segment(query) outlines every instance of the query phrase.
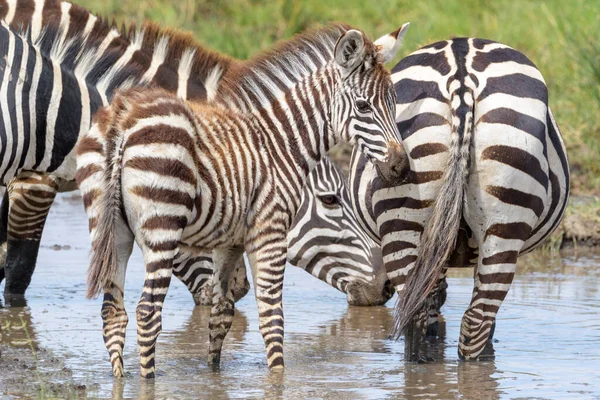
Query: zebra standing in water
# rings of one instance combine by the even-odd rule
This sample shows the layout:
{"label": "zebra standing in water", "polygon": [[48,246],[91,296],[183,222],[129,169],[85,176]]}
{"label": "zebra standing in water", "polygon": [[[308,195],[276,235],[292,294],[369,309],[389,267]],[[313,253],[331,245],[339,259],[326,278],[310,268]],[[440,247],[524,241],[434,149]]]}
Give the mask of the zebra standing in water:
{"label": "zebra standing in water", "polygon": [[[210,330],[209,365],[218,366],[223,341],[231,324],[235,304],[229,288],[234,266],[245,250],[250,260],[259,312],[260,330],[266,344],[268,367],[283,368],[283,323],[282,288],[286,257],[286,235],[300,200],[303,183],[309,173],[332,145],[339,141],[352,141],[373,161],[386,179],[396,179],[397,136],[393,118],[394,94],[389,74],[381,62],[392,58],[405,31],[401,29],[373,44],[360,32],[337,24],[293,39],[246,63],[233,75],[225,78],[213,105],[182,102],[163,91],[132,90],[115,97],[111,107],[101,113],[89,136],[108,140],[105,177],[92,174],[95,158],[88,157],[93,141],[81,141],[78,151],[78,183],[84,192],[87,187],[106,187],[96,210],[88,208],[93,245],[88,286],[90,297],[103,290],[105,294],[102,317],[114,334],[123,336],[123,319],[110,317],[124,313],[111,299],[121,295],[127,260],[135,240],[142,248],[147,269],[144,290],[137,309],[138,338],[142,377],[153,377],[156,340],[161,330],[162,305],[169,285],[173,261],[181,247],[213,249],[214,277]],[[123,376],[122,346],[114,347],[107,341],[114,376]]]}
{"label": "zebra standing in water", "polygon": [[[145,84],[163,87],[176,93],[183,98],[202,100],[215,94],[220,77],[234,64],[233,59],[203,48],[196,43],[190,35],[145,23],[140,30],[118,31],[114,25],[91,14],[80,6],[56,0],[0,0],[0,17],[4,22],[0,29],[3,76],[0,99],[2,105],[0,167],[0,181],[8,186],[0,212],[0,239],[6,247],[6,272],[0,264],[0,282],[6,276],[5,295],[23,295],[30,281],[36,262],[42,230],[49,210],[57,192],[74,190],[75,157],[71,151],[80,134],[89,129],[91,118],[98,107],[108,104],[114,90],[118,87]],[[88,52],[88,59],[78,58],[78,50],[95,49],[95,54]],[[52,49],[65,49],[63,53],[51,53]]]}
{"label": "zebra standing in water", "polygon": [[[517,257],[538,247],[558,225],[566,207],[569,190],[569,170],[563,141],[548,104],[547,87],[535,65],[521,53],[503,44],[481,39],[463,38],[439,42],[422,48],[403,59],[391,71],[397,95],[396,120],[410,164],[406,168],[404,185],[390,187],[380,180],[367,160],[355,152],[351,167],[351,191],[353,205],[364,228],[373,236],[381,238],[383,258],[388,276],[400,294],[396,318],[396,336],[403,332],[406,336],[406,359],[419,359],[421,339],[428,329],[434,335],[438,309],[444,299],[445,272],[448,266],[475,266],[474,287],[471,303],[462,320],[458,353],[463,360],[493,355],[492,339],[497,312],[508,291],[515,272]],[[372,204],[363,201],[365,191],[369,191]]]}

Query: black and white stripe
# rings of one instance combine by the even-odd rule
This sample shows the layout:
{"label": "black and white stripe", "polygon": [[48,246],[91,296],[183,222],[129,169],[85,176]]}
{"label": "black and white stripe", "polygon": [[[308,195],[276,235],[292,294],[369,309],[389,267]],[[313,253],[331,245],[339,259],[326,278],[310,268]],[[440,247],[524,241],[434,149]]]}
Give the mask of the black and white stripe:
{"label": "black and white stripe", "polygon": [[514,273],[517,256],[533,250],[556,228],[564,212],[569,192],[569,170],[563,141],[548,105],[548,94],[544,80],[534,64],[521,53],[503,44],[481,39],[463,38],[434,43],[407,56],[392,69],[392,77],[396,91],[396,120],[410,165],[402,185],[391,188],[375,176],[374,167],[358,154],[353,155],[351,174],[353,204],[364,228],[376,238],[381,238],[382,252],[388,276],[400,294],[396,328],[407,333],[407,359],[418,359],[420,339],[437,321],[437,310],[444,295],[440,288],[447,266],[476,266],[473,298],[462,322],[459,350],[460,358],[473,359],[493,353],[491,342],[497,312],[509,289]]}
{"label": "black and white stripe", "polygon": [[0,181],[9,187],[2,204],[6,218],[0,218],[0,230],[5,231],[6,260],[0,267],[0,281],[6,273],[5,295],[22,295],[26,290],[35,266],[41,235],[47,214],[57,191],[72,190],[75,167],[73,148],[79,136],[89,129],[92,116],[99,107],[107,104],[116,88],[138,84],[156,85],[166,88],[185,98],[205,99],[216,92],[220,78],[232,64],[232,60],[199,46],[190,35],[146,23],[139,29],[117,30],[113,24],[91,14],[81,6],[56,0],[0,0],[0,17],[3,21],[0,31],[3,82],[0,86],[0,103],[2,114],[0,122]]}
{"label": "black and white stripe", "polygon": [[[326,156],[309,174],[302,192],[301,201],[287,236],[288,245],[287,256],[288,264],[302,269],[346,294],[348,303],[357,306],[372,306],[384,304],[394,295],[394,289],[387,277],[382,261],[380,248],[361,229],[351,207],[346,178],[331,159]],[[194,255],[180,251],[173,263],[174,274],[187,286],[194,298],[197,305],[212,305],[212,252]],[[240,261],[237,267],[237,286],[233,289],[236,302],[249,290],[244,263]]]}

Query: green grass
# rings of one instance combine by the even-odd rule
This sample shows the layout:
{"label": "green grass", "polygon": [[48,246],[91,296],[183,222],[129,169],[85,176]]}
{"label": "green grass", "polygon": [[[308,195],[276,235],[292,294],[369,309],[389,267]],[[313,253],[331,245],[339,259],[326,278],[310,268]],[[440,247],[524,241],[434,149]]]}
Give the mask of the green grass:
{"label": "green grass", "polygon": [[286,38],[309,27],[331,21],[342,21],[364,30],[375,38],[395,29],[406,21],[412,22],[401,55],[405,55],[426,44],[456,36],[473,36],[491,39],[510,45],[526,54],[540,69],[549,87],[550,103],[567,145],[573,174],[573,193],[600,193],[600,42],[600,2],[595,0],[521,0],[499,1],[459,0],[432,0],[419,2],[406,0],[381,0],[374,2],[351,0],[309,1],[273,0],[269,1],[247,0],[218,1],[214,0],[104,0],[89,0],[83,4],[91,10],[102,15],[116,17],[119,21],[151,19],[166,25],[191,31],[205,45],[238,58],[244,59],[269,46],[275,41]]}

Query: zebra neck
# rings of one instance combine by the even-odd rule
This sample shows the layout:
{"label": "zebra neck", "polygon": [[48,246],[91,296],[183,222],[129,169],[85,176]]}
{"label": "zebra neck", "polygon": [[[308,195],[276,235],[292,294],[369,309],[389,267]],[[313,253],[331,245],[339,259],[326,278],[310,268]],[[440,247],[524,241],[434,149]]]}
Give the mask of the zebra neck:
{"label": "zebra neck", "polygon": [[252,90],[229,92],[225,96],[219,97],[215,101],[228,108],[232,108],[252,121],[253,129],[258,132],[265,147],[272,157],[284,161],[279,172],[287,177],[287,181],[293,182],[295,192],[299,193],[309,173],[326,155],[329,149],[336,141],[330,126],[332,101],[335,91],[335,74],[340,73],[333,65],[329,64],[288,87],[275,86],[275,77],[266,77],[260,80],[255,80]]}

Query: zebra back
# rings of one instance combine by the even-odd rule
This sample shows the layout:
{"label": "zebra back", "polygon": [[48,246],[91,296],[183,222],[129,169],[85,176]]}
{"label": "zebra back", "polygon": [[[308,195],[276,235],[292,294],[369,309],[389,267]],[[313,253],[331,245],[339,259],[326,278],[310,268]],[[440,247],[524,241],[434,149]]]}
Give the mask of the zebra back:
{"label": "zebra back", "polygon": [[200,100],[214,96],[221,77],[236,63],[234,59],[206,48],[202,45],[189,33],[170,28],[163,28],[159,24],[146,21],[138,27],[135,23],[123,24],[120,28],[114,21],[94,15],[81,6],[60,0],[0,0],[0,18],[17,31],[29,31],[31,39],[35,42],[46,29],[61,29],[65,39],[83,37],[88,45],[95,46],[100,53],[111,49],[128,55],[124,63],[136,62],[142,65],[147,78],[141,81],[148,81],[152,84],[177,93],[182,98]]}

